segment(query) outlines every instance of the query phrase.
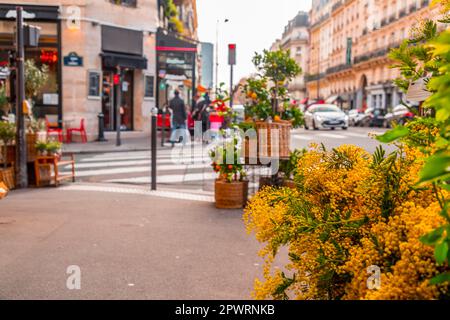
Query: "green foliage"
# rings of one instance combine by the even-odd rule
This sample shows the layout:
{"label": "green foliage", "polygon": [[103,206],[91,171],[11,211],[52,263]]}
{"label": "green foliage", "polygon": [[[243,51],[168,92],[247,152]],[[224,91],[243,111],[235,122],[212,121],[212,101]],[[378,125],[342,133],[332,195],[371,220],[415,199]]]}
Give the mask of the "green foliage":
{"label": "green foliage", "polygon": [[25,61],[25,91],[27,99],[32,99],[36,97],[41,89],[47,84],[49,78],[48,74],[49,70],[47,65],[43,65],[40,69],[36,64],[34,60],[30,59]]}
{"label": "green foliage", "polygon": [[[12,123],[7,122],[3,121],[0,121],[0,141],[1,141],[3,145],[2,150],[3,154],[2,158],[5,159],[7,158],[7,146],[15,139],[16,133],[16,126]],[[7,165],[7,163],[5,160],[4,162],[4,166],[6,169]]]}
{"label": "green foliage", "polygon": [[305,148],[300,150],[298,149],[290,153],[289,161],[281,161],[279,171],[285,175],[283,176],[287,179],[292,179],[294,175],[296,175],[299,158],[300,159],[306,152]]}
{"label": "green foliage", "polygon": [[[298,127],[303,124],[303,115],[299,110],[289,105],[289,100],[287,86],[295,77],[301,73],[301,69],[297,64],[295,60],[291,58],[289,51],[280,50],[276,51],[272,51],[264,50],[262,54],[256,53],[253,59],[253,62],[259,74],[254,79],[249,79],[243,87],[243,92],[250,101],[246,106],[246,112],[248,116],[261,120],[265,120],[279,116],[284,120],[293,120],[293,126]],[[281,106],[277,105],[281,100]]]}
{"label": "green foliage", "polygon": [[212,163],[213,170],[220,175],[220,178],[223,178],[230,183],[234,181],[243,181],[247,175],[244,165],[240,162],[241,154],[241,147],[242,145],[237,133],[231,132],[228,137],[226,132],[222,132],[223,139],[219,140],[214,147],[209,153]]}
{"label": "green foliage", "polygon": [[[407,144],[414,144],[420,146],[429,155],[419,175],[421,184],[431,184],[442,209],[441,215],[446,219],[447,223],[437,228],[420,239],[423,243],[434,247],[436,263],[445,266],[448,271],[450,259],[450,218],[448,212],[450,200],[443,195],[442,190],[450,191],[448,181],[450,174],[450,29],[438,34],[437,23],[432,20],[427,20],[414,30],[412,38],[404,42],[401,46],[390,53],[390,58],[397,62],[393,67],[400,70],[401,76],[395,83],[406,92],[411,82],[427,75],[432,75],[427,83],[427,89],[433,94],[424,102],[424,106],[435,110],[435,117],[426,119],[420,118],[408,124],[408,128],[398,127],[378,138],[382,142],[390,142],[398,140]],[[445,272],[432,279],[431,284],[438,284],[450,280],[450,274]],[[447,8],[441,21],[447,21],[449,17]],[[450,8],[450,2],[446,1],[445,6]]]}
{"label": "green foliage", "polygon": [[0,111],[6,114],[8,113],[9,109],[8,104],[8,100],[5,86],[0,84]]}

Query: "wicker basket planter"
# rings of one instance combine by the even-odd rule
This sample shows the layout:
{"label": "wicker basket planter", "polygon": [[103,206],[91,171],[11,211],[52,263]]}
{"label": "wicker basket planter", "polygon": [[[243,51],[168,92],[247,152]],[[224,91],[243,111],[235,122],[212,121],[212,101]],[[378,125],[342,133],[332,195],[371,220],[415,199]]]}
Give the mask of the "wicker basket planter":
{"label": "wicker basket planter", "polygon": [[36,144],[38,140],[38,135],[35,133],[29,133],[27,134],[26,135],[27,155],[27,162],[33,162],[36,160],[37,156]]}
{"label": "wicker basket planter", "polygon": [[1,168],[0,171],[0,181],[4,183],[10,190],[15,189],[15,172],[14,167],[10,167],[5,169]]}
{"label": "wicker basket planter", "polygon": [[248,196],[248,181],[240,181],[228,182],[221,179],[217,179],[215,183],[215,196],[216,208],[221,209],[240,209],[244,208],[247,202]]}
{"label": "wicker basket planter", "polygon": [[[258,152],[259,158],[284,157],[289,157],[290,153],[290,147],[292,124],[290,121],[281,121],[283,120],[275,122],[261,122],[263,121],[256,122],[256,128],[258,136]],[[278,130],[278,134],[279,138],[278,145],[272,144],[272,136],[274,136],[274,131]]]}

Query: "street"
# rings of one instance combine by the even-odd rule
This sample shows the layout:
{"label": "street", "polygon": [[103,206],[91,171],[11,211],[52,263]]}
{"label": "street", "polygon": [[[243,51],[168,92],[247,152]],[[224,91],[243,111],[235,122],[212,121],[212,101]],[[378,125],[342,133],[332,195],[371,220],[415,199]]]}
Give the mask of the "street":
{"label": "street", "polygon": [[[128,185],[149,185],[151,180],[150,175],[151,159],[149,151],[131,151],[127,152],[116,152],[80,154],[76,158],[76,171],[77,181],[83,182],[112,183]],[[202,155],[197,153],[194,158],[186,157],[179,154],[181,148],[172,149],[168,148],[158,150],[158,184],[159,188],[181,190],[209,195],[213,195],[213,182],[216,176],[210,167],[210,161],[205,148]],[[312,142],[322,143],[328,148],[333,148],[343,144],[353,144],[362,147],[372,153],[379,144],[374,138],[369,137],[369,133],[374,134],[382,134],[386,130],[375,128],[356,128],[352,127],[347,130],[326,130],[316,131],[300,129],[292,131],[292,148],[307,148]],[[389,150],[393,147],[385,147]],[[251,169],[250,174],[255,173]],[[71,169],[67,166],[66,170]]]}

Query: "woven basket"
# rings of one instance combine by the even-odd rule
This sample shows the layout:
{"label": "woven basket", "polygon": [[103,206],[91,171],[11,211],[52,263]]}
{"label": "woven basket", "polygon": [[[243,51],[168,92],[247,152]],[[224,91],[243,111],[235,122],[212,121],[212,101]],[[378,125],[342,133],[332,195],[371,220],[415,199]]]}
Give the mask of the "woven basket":
{"label": "woven basket", "polygon": [[238,182],[232,182],[230,183],[226,181],[218,179],[215,183],[215,194],[216,208],[221,209],[240,209],[244,208],[247,202],[248,196],[248,181]]}
{"label": "woven basket", "polygon": [[27,155],[27,162],[34,162],[36,159],[38,155],[37,154],[36,144],[37,142],[37,134],[35,133],[29,133],[26,135]]}
{"label": "woven basket", "polygon": [[0,181],[4,183],[10,190],[15,189],[15,172],[14,167],[9,167],[11,168],[4,169],[0,169]]}
{"label": "woven basket", "polygon": [[[289,157],[290,153],[290,147],[291,135],[292,123],[289,121],[279,121],[270,123],[269,122],[256,122],[256,128],[258,135],[258,153],[260,158],[282,157]],[[274,131],[278,129],[278,137],[279,135],[278,146],[276,143],[276,139],[272,145],[272,136],[274,136]]]}

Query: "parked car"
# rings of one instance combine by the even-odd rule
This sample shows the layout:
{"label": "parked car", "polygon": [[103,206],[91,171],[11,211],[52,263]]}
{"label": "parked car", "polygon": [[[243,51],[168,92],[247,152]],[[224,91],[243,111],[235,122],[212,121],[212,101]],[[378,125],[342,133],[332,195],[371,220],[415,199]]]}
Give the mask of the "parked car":
{"label": "parked car", "polygon": [[352,126],[358,126],[360,121],[364,118],[364,113],[362,110],[358,109],[353,109],[348,112],[349,121],[349,125]]}
{"label": "parked car", "polygon": [[361,126],[376,127],[383,127],[385,119],[385,110],[381,109],[368,108],[364,113],[364,115],[360,121],[359,125]]}
{"label": "parked car", "polygon": [[415,114],[411,112],[409,108],[404,105],[399,105],[394,108],[392,112],[385,115],[384,127],[386,128],[390,128],[394,122],[401,124],[403,124],[409,120],[413,119]]}
{"label": "parked car", "polygon": [[305,113],[305,129],[313,128],[315,130],[322,128],[329,128],[333,130],[336,128],[341,128],[345,130],[348,128],[348,123],[349,119],[347,115],[340,109],[336,105],[326,104],[316,104],[308,108]]}

